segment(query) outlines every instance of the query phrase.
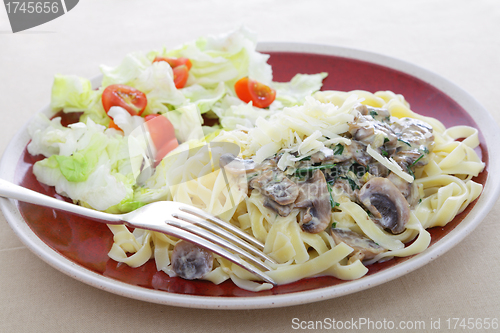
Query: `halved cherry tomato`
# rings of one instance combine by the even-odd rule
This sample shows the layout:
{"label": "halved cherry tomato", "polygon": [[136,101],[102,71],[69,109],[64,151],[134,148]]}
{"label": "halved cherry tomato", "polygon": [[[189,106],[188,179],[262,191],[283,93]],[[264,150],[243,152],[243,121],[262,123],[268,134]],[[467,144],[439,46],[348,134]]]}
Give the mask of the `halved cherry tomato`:
{"label": "halved cherry tomato", "polygon": [[173,67],[174,82],[176,89],[180,89],[184,87],[188,79],[189,71],[187,66],[185,65],[181,65],[174,68]]}
{"label": "halved cherry tomato", "polygon": [[234,88],[236,93],[240,100],[241,100],[246,103],[249,103],[252,99],[252,95],[251,97],[248,85],[249,87],[249,81],[248,77],[244,77],[236,82]]}
{"label": "halved cherry tomato", "polygon": [[166,62],[173,68],[183,65],[186,65],[189,71],[191,69],[192,65],[191,61],[187,58],[183,57],[176,58],[166,57],[156,56],[153,62],[165,61]]}
{"label": "halved cherry tomato", "polygon": [[106,114],[112,106],[119,106],[123,108],[128,111],[132,115],[140,115],[145,109],[147,105],[147,99],[146,95],[142,92],[134,88],[124,85],[118,84],[114,84],[116,85],[111,85],[105,88],[102,95],[102,103]]}
{"label": "halved cherry tomato", "polygon": [[148,128],[151,137],[156,149],[155,166],[171,151],[175,149],[179,145],[177,140],[175,136],[175,130],[171,122],[164,116],[156,114],[152,114],[145,117],[146,124]]}
{"label": "halved cherry tomato", "polygon": [[252,101],[254,106],[261,108],[268,107],[275,99],[276,95],[276,91],[272,88],[255,80],[249,79],[248,77],[244,77],[236,82],[234,87],[237,95],[243,102],[248,103]]}

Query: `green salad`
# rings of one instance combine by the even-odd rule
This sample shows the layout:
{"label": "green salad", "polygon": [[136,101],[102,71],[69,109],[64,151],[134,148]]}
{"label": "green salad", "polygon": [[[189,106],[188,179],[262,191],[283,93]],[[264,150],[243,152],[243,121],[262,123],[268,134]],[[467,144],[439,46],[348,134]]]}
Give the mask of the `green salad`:
{"label": "green salad", "polygon": [[[76,203],[99,210],[115,213],[128,212],[148,203],[166,198],[168,190],[163,179],[169,164],[163,157],[180,146],[190,146],[209,141],[223,131],[241,128],[253,128],[258,117],[267,118],[287,107],[303,104],[306,97],[319,90],[327,73],[298,74],[289,82],[274,82],[272,69],[268,62],[269,56],[256,51],[256,35],[244,27],[223,35],[203,37],[177,47],[129,54],[115,67],[101,65],[102,79],[99,87],[93,87],[90,80],[72,75],[55,75],[50,105],[54,116],[57,112],[80,113],[79,122],[66,127],[61,124],[61,118],[38,114],[30,124],[28,129],[32,140],[28,146],[29,154],[45,156],[34,165],[33,171],[39,182],[56,187],[57,192],[70,198]],[[154,158],[148,163],[152,146]],[[144,174],[145,164],[151,168]]]}

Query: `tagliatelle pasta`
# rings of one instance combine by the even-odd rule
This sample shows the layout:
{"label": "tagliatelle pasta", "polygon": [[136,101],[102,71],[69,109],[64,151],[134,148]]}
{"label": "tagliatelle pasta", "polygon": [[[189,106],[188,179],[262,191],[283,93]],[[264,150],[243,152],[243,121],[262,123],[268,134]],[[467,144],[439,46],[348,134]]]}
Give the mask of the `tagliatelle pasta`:
{"label": "tagliatelle pasta", "polygon": [[[268,118],[258,118],[253,128],[242,127],[229,131],[221,131],[211,142],[235,143],[242,149],[237,159],[261,165],[269,162],[272,168],[260,167],[261,174],[257,176],[216,165],[225,152],[214,149],[193,149],[205,142],[186,142],[162,161],[151,178],[148,191],[157,191],[162,199],[187,203],[201,208],[244,230],[266,244],[264,251],[278,262],[268,274],[280,285],[313,276],[328,275],[347,281],[365,276],[371,263],[421,253],[429,246],[431,239],[428,228],[446,225],[480,195],[483,186],[471,180],[484,170],[484,164],[473,149],[479,146],[478,130],[467,126],[457,126],[446,129],[437,119],[421,116],[412,111],[403,96],[387,91],[372,93],[364,91],[341,92],[335,91],[321,91],[306,99],[303,105],[286,108]],[[114,243],[109,255],[115,260],[137,268],[153,257],[158,269],[174,277],[171,258],[178,240],[167,235],[137,229],[131,232],[125,227],[109,226],[114,235]],[[272,171],[274,177],[282,177],[273,184],[293,179],[304,189],[319,172],[325,177],[331,206],[326,229],[308,232],[320,205],[303,206],[298,198],[291,204],[282,204],[262,183],[261,175]],[[400,226],[385,224],[383,209],[375,203],[384,193],[377,193],[365,200],[365,193],[376,186],[376,181],[385,186],[388,178],[400,191],[410,211],[401,213],[406,219],[401,230],[395,230]],[[215,256],[213,269],[202,278],[217,284],[229,279],[241,288],[257,291],[273,288],[269,283],[260,283],[255,276],[222,258]],[[367,250],[358,248],[346,241],[339,241],[345,235],[354,235],[367,244]],[[409,141],[415,133],[411,126],[415,126],[426,137],[416,145]],[[334,165],[350,167],[337,175],[329,174]],[[364,173],[356,175],[352,167],[362,165]],[[364,152],[354,149],[355,145],[366,148]],[[397,138],[391,147],[392,133]],[[374,132],[364,133],[374,126]],[[367,112],[361,105],[370,107]]]}

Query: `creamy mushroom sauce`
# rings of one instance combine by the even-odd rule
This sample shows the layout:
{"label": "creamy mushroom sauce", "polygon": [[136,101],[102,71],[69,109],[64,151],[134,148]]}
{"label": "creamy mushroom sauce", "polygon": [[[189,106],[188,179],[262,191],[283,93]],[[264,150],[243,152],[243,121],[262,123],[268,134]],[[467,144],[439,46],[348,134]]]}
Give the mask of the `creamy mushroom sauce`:
{"label": "creamy mushroom sauce", "polygon": [[[277,167],[283,151],[259,164],[227,154],[221,156],[220,163],[228,172],[246,172],[248,180],[249,190],[259,191],[264,199],[263,205],[281,216],[287,216],[295,209],[299,209],[298,222],[304,232],[318,233],[330,227],[330,232],[336,243],[343,242],[355,248],[350,260],[361,259],[369,259],[386,250],[369,239],[349,230],[336,228],[331,222],[331,215],[339,204],[333,201],[333,193],[344,195],[364,208],[373,220],[388,232],[398,234],[404,231],[409,218],[409,212],[421,199],[415,184],[406,181],[392,172],[367,153],[368,144],[385,158],[391,158],[406,172],[413,176],[415,168],[426,165],[434,145],[433,127],[418,119],[391,117],[388,110],[361,105],[356,108],[358,112],[343,137],[350,139],[350,144],[338,144],[323,148],[310,156],[306,156],[295,163],[293,172],[285,172]],[[237,161],[240,169],[231,169],[231,161]]]}

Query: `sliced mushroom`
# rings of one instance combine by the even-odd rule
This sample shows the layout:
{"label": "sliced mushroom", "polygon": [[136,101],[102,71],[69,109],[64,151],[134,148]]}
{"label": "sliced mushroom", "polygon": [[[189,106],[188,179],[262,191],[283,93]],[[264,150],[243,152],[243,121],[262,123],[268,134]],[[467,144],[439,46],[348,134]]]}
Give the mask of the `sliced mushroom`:
{"label": "sliced mushroom", "polygon": [[[362,115],[355,118],[356,119],[349,124],[349,132],[352,136],[353,140],[358,141],[364,145],[371,145],[374,150],[383,146],[384,150],[391,153],[395,151],[397,144],[397,137],[393,129],[388,123],[378,120],[381,119],[385,119],[388,117],[378,116],[377,111],[371,110],[371,115]],[[377,109],[382,114],[382,109]]]}
{"label": "sliced mushroom", "polygon": [[347,146],[346,147],[347,151],[357,162],[357,163],[366,167],[370,162],[372,158],[366,151],[366,145],[360,143],[360,142],[353,140],[351,140],[351,144]]}
{"label": "sliced mushroom", "polygon": [[419,198],[418,189],[416,183],[409,183],[397,175],[392,173],[388,175],[387,179],[391,181],[403,195],[410,206],[413,207],[417,204]]}
{"label": "sliced mushroom", "polygon": [[186,241],[179,241],[174,247],[172,255],[172,268],[177,275],[188,280],[199,279],[212,270],[213,266],[213,254],[205,249]]}
{"label": "sliced mushroom", "polygon": [[414,166],[425,166],[428,162],[428,158],[425,158],[425,154],[416,150],[404,150],[400,151],[393,156],[394,161],[404,169],[402,170],[407,170],[407,168]]}
{"label": "sliced mushroom", "polygon": [[294,204],[282,205],[279,204],[273,200],[269,198],[266,198],[263,203],[264,207],[271,209],[281,216],[285,217],[289,215],[294,207]]}
{"label": "sliced mushroom", "polygon": [[365,105],[361,105],[356,108],[361,114],[365,116],[369,115],[378,120],[386,119],[391,116],[390,115],[390,111],[386,109],[373,107]]}
{"label": "sliced mushroom", "polygon": [[383,227],[390,230],[393,234],[398,234],[404,231],[406,223],[408,222],[410,212],[409,205],[405,198],[395,185],[389,179],[378,177],[376,177],[369,180],[360,190],[358,196],[359,200],[374,216],[379,224]]}
{"label": "sliced mushroom", "polygon": [[280,205],[287,205],[293,203],[297,198],[299,194],[299,189],[297,184],[291,180],[279,169],[275,168],[276,169],[268,169],[258,176],[257,176],[250,181],[249,186],[255,189],[259,189],[263,195],[270,198]]}
{"label": "sliced mushroom", "polygon": [[300,192],[295,202],[295,206],[303,209],[300,215],[301,219],[299,223],[303,230],[310,233],[318,233],[326,229],[330,222],[331,210],[330,196],[324,174],[320,170],[316,170],[312,177],[300,184]]}
{"label": "sliced mushroom", "polygon": [[373,259],[377,255],[388,250],[379,245],[372,240],[348,229],[336,228],[331,228],[330,232],[336,244],[338,244],[342,242],[349,246],[354,250],[350,256],[349,261],[350,264],[359,259],[360,261],[365,260]]}
{"label": "sliced mushroom", "polygon": [[355,140],[362,141],[370,141],[369,138],[373,137],[375,134],[375,129],[373,125],[372,126],[372,122],[365,121],[362,123],[355,124],[358,125],[358,126],[354,132],[354,128],[351,129],[351,132],[353,132],[353,137]]}
{"label": "sliced mushroom", "polygon": [[368,168],[368,172],[373,175],[379,177],[387,177],[389,174],[389,169],[385,166],[379,162],[376,161],[371,163],[366,167]]}
{"label": "sliced mushroom", "polygon": [[417,150],[424,147],[431,152],[434,144],[434,138],[432,126],[420,120],[412,118],[401,118],[394,122],[391,126],[397,135],[400,142],[399,147],[400,150]]}
{"label": "sliced mushroom", "polygon": [[331,160],[332,160],[334,156],[334,152],[332,149],[325,147],[323,147],[317,152],[312,155],[311,156],[311,162],[314,163],[320,163],[324,161]]}

